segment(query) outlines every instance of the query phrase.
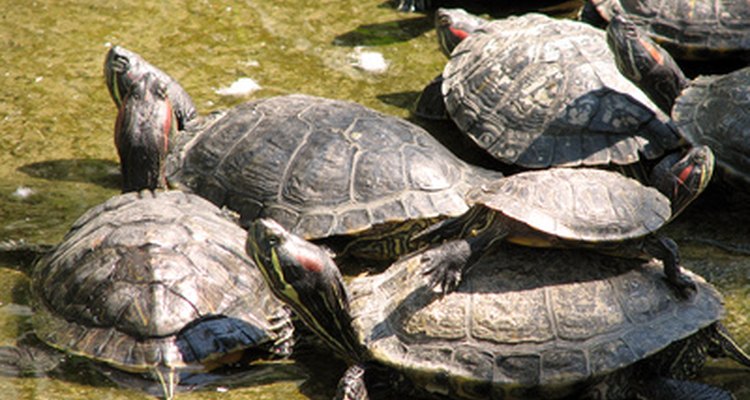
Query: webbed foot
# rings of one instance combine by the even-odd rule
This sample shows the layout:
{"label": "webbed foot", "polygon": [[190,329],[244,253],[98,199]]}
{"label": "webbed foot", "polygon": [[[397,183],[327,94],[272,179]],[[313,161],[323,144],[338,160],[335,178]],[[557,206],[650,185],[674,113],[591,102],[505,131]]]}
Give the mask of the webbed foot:
{"label": "webbed foot", "polygon": [[673,287],[676,291],[678,296],[684,299],[690,297],[695,291],[697,286],[690,277],[682,273],[680,263],[679,246],[671,239],[666,237],[656,236],[652,236],[646,240],[646,252],[662,261],[664,270],[667,280]]}
{"label": "webbed foot", "polygon": [[429,276],[429,287],[434,288],[439,287],[442,294],[444,295],[455,290],[458,286],[461,280],[463,272],[466,269],[471,251],[469,244],[465,241],[459,240],[455,240],[427,250],[423,253],[420,260],[423,265],[423,274]]}

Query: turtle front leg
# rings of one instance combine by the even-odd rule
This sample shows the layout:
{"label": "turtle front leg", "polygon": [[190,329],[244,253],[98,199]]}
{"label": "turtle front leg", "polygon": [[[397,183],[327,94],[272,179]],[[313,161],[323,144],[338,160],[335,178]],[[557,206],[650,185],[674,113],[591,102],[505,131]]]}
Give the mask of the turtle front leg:
{"label": "turtle front leg", "polygon": [[644,241],[644,251],[649,255],[657,258],[662,261],[665,274],[669,283],[673,285],[677,290],[679,295],[686,298],[689,297],[691,291],[696,290],[696,285],[692,280],[681,272],[679,251],[679,247],[672,239],[656,235],[650,235]]}
{"label": "turtle front leg", "polygon": [[475,260],[477,253],[472,251],[470,243],[466,240],[459,239],[447,242],[437,247],[434,247],[422,253],[421,262],[424,266],[424,274],[429,276],[429,286],[434,287],[439,286],[443,294],[449,293],[457,288],[461,280],[463,273]]}

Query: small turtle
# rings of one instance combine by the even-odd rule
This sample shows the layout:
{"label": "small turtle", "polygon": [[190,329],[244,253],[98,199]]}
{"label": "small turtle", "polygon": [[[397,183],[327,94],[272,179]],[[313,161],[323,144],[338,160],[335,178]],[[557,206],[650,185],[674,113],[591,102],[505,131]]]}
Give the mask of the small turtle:
{"label": "small turtle", "polygon": [[675,127],[688,143],[695,146],[707,145],[715,152],[717,168],[747,187],[750,182],[750,105],[750,68],[744,68],[725,75],[699,77],[692,81],[688,80],[670,54],[653,41],[634,23],[621,16],[615,16],[608,27],[608,40],[616,56],[618,66],[624,75],[642,88],[665,112],[670,113]]}
{"label": "small turtle", "polygon": [[441,252],[437,259],[429,250],[423,254],[426,272],[432,276],[433,285],[442,285],[444,293],[458,286],[464,271],[478,260],[497,241],[506,241],[533,247],[584,247],[620,256],[649,259],[655,257],[662,261],[668,281],[684,296],[695,284],[680,271],[678,245],[672,240],[654,233],[671,218],[669,200],[656,190],[615,172],[585,168],[557,168],[547,170],[522,172],[475,188],[467,194],[467,202],[473,206],[468,212],[461,216],[442,221],[411,238],[416,243],[440,243],[448,241],[446,246],[453,251]]}
{"label": "small turtle", "polygon": [[163,71],[149,63],[139,55],[123,47],[115,45],[107,53],[104,65],[104,75],[109,92],[118,109],[122,106],[123,98],[127,96],[133,83],[138,81],[147,73],[153,73],[165,86],[165,90],[171,101],[178,123],[179,129],[183,129],[187,122],[197,117],[197,111],[192,99],[179,83]]}
{"label": "small turtle", "polygon": [[719,58],[750,58],[750,8],[747,2],[742,1],[724,0],[587,0],[581,12],[581,19],[603,27],[618,15],[626,17],[646,32],[648,36],[660,43],[675,57],[683,59],[702,60],[715,60]]}
{"label": "small turtle", "polygon": [[[672,201],[674,216],[678,215],[708,184],[713,173],[714,158],[710,148],[703,146],[685,149],[673,128],[663,122],[668,119],[643,93],[619,73],[606,43],[604,32],[581,23],[559,20],[536,14],[490,22],[460,9],[439,9],[436,14],[436,23],[441,47],[451,58],[442,75],[426,88],[417,105],[416,115],[449,115],[472,142],[501,162],[525,169],[535,169],[556,166],[592,166],[618,170],[647,184],[656,187]],[[701,184],[689,185],[694,191],[690,197],[676,189],[664,173],[685,165],[695,168],[684,173],[700,180]]]}
{"label": "small turtle", "polygon": [[445,217],[460,215],[468,209],[463,198],[468,188],[503,176],[499,173],[473,167],[460,160],[424,130],[402,119],[388,116],[352,102],[302,95],[289,95],[255,100],[190,122],[185,130],[175,134],[173,121],[169,116],[169,100],[158,77],[149,75],[134,83],[119,112],[115,133],[124,179],[129,190],[167,185],[190,191],[238,212],[243,226],[257,217],[271,217],[307,239],[327,239],[332,248],[344,248],[339,252],[361,257],[388,259],[412,250],[404,246],[409,235]]}
{"label": "small turtle", "polygon": [[[718,321],[723,313],[721,294],[697,275],[687,272],[696,284],[696,294],[689,302],[678,298],[657,276],[661,273],[657,262],[616,258],[581,250],[531,249],[506,245],[480,259],[457,290],[441,298],[428,288],[419,255],[401,260],[379,275],[355,278],[345,284],[332,259],[320,248],[290,233],[271,220],[258,220],[250,226],[246,251],[256,260],[274,293],[289,305],[306,324],[352,366],[340,381],[336,399],[366,399],[388,382],[397,386],[383,398],[401,398],[403,394],[456,399],[557,399],[561,398],[634,399],[731,399],[731,393],[689,380],[703,365],[707,356],[729,357],[750,368],[750,361]],[[452,249],[439,246],[435,251],[448,254]]]}
{"label": "small turtle", "polygon": [[[33,334],[42,342],[67,354],[81,356],[119,370],[144,374],[159,382],[165,397],[171,399],[179,381],[193,377],[225,364],[238,362],[248,349],[255,356],[264,355],[275,359],[291,352],[293,328],[287,308],[273,296],[257,268],[244,251],[245,232],[228,215],[206,200],[188,193],[144,191],[117,196],[89,210],[76,221],[61,243],[37,262],[33,269],[31,280]],[[5,348],[0,351],[0,366],[13,366],[23,372],[38,370],[36,346],[29,351]]]}

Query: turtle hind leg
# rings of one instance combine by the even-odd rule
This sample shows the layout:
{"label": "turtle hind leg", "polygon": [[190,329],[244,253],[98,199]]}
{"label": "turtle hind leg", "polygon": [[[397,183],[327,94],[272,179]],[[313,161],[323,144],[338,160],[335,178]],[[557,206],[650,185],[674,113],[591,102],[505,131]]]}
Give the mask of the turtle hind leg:
{"label": "turtle hind leg", "polygon": [[676,289],[679,296],[683,298],[688,298],[696,289],[696,284],[687,276],[681,272],[679,250],[678,245],[671,239],[666,237],[655,235],[649,235],[644,241],[644,249],[645,253],[662,261],[665,274],[668,282]]}
{"label": "turtle hind leg", "polygon": [[729,392],[723,389],[703,383],[658,377],[637,383],[636,399],[643,400],[660,400],[669,399],[692,400],[735,400],[736,398]]}

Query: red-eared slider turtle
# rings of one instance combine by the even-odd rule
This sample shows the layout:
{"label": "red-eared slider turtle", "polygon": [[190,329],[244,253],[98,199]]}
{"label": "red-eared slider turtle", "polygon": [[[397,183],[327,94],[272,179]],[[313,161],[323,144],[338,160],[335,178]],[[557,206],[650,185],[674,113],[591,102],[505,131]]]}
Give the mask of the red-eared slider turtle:
{"label": "red-eared slider turtle", "polygon": [[627,17],[647,33],[650,37],[658,42],[677,58],[713,60],[720,58],[750,58],[750,7],[746,1],[717,0],[586,0],[580,18],[600,26],[605,25],[618,15]]}
{"label": "red-eared slider turtle", "polygon": [[731,399],[730,393],[687,380],[703,366],[706,356],[728,356],[750,368],[750,361],[718,322],[723,313],[721,295],[700,277],[688,272],[697,286],[695,295],[688,301],[676,297],[661,279],[659,263],[612,257],[582,250],[529,249],[508,245],[486,255],[468,273],[457,291],[441,297],[428,288],[419,256],[404,258],[379,275],[354,278],[346,285],[333,262],[322,249],[287,232],[273,221],[259,220],[249,228],[247,249],[260,267],[275,294],[285,301],[315,333],[352,364],[340,383],[337,399],[366,399],[368,390],[384,382],[376,374],[382,370],[402,376],[402,380],[389,376],[399,391],[438,398],[465,399],[543,399],[560,398],[633,399],[718,399]]}
{"label": "red-eared slider turtle", "polygon": [[179,125],[179,129],[184,129],[185,124],[197,116],[197,111],[191,98],[178,82],[161,70],[149,63],[139,55],[121,46],[114,46],[108,51],[104,65],[104,75],[109,92],[118,109],[122,106],[123,100],[128,94],[132,85],[141,79],[145,73],[150,73],[156,75],[157,79],[164,84],[167,95],[170,99]]}
{"label": "red-eared slider turtle", "polygon": [[166,398],[171,398],[178,380],[208,371],[225,363],[238,362],[246,350],[271,357],[286,356],[291,350],[293,329],[288,309],[273,296],[253,261],[244,253],[245,232],[227,215],[205,199],[178,191],[156,192],[144,191],[117,196],[89,210],[76,221],[61,243],[35,265],[31,279],[34,335],[44,343],[65,353],[84,357],[124,371],[143,374],[159,381]]}
{"label": "red-eared slider turtle", "polygon": [[670,239],[654,233],[671,218],[669,200],[656,190],[615,172],[585,168],[556,168],[547,170],[522,172],[472,189],[467,195],[467,201],[473,207],[462,216],[441,221],[412,238],[417,243],[437,243],[448,241],[447,245],[452,251],[439,253],[441,257],[434,257],[429,250],[424,253],[424,262],[434,285],[440,284],[445,292],[457,286],[464,271],[495,243],[503,240],[528,246],[541,247],[583,247],[621,256],[647,259],[655,257],[662,261],[668,281],[683,294],[695,285],[680,272],[678,246]]}
{"label": "red-eared slider turtle", "polygon": [[640,86],[664,110],[671,113],[673,124],[686,141],[693,145],[708,145],[715,154],[718,168],[732,177],[740,178],[745,186],[750,182],[750,68],[744,68],[725,75],[699,77],[691,81],[687,79],[671,56],[662,48],[645,35],[643,31],[630,21],[620,16],[613,18],[608,29],[608,40],[617,57],[618,65],[624,75]]}
{"label": "red-eared slider turtle", "polygon": [[[629,94],[645,102],[645,95],[619,74],[607,47],[603,32],[579,23],[555,20],[536,14],[490,22],[459,9],[439,9],[436,16],[441,47],[448,53],[456,48],[443,75],[427,87],[420,100],[417,111],[436,111],[448,105],[454,120],[474,142],[501,161],[525,168],[538,168],[552,166],[593,166],[617,169],[659,190],[669,198],[676,216],[707,186],[713,173],[714,157],[710,148],[697,145],[687,150],[678,147],[680,140],[673,128],[660,120],[665,117],[650,101],[648,108]],[[688,178],[700,183],[682,184]],[[684,193],[685,188],[691,188],[692,193]],[[537,31],[547,33],[534,36]],[[570,24],[571,30],[562,29]]]}
{"label": "red-eared slider turtle", "polygon": [[416,115],[438,118],[446,113],[472,142],[502,163],[523,168],[544,168],[554,166],[621,166],[659,158],[666,152],[679,147],[679,136],[664,122],[668,119],[641,91],[618,72],[603,31],[581,22],[557,19],[533,13],[491,21],[487,21],[459,9],[439,9],[436,14],[436,24],[441,46],[450,59],[440,77],[427,86],[417,105]]}
{"label": "red-eared slider turtle", "polygon": [[165,178],[170,186],[188,190],[240,213],[242,225],[258,217],[271,217],[307,239],[357,237],[345,250],[349,254],[363,257],[390,258],[409,250],[403,247],[409,232],[421,229],[440,218],[459,215],[468,209],[462,197],[471,186],[501,177],[499,173],[472,167],[459,159],[421,128],[400,118],[388,116],[352,102],[302,95],[290,95],[255,100],[192,122],[172,140],[167,138],[173,124],[168,115],[169,97],[143,94],[162,93],[160,80],[146,77],[134,85],[119,111],[116,135],[125,182],[146,182],[148,187],[161,186]]}

